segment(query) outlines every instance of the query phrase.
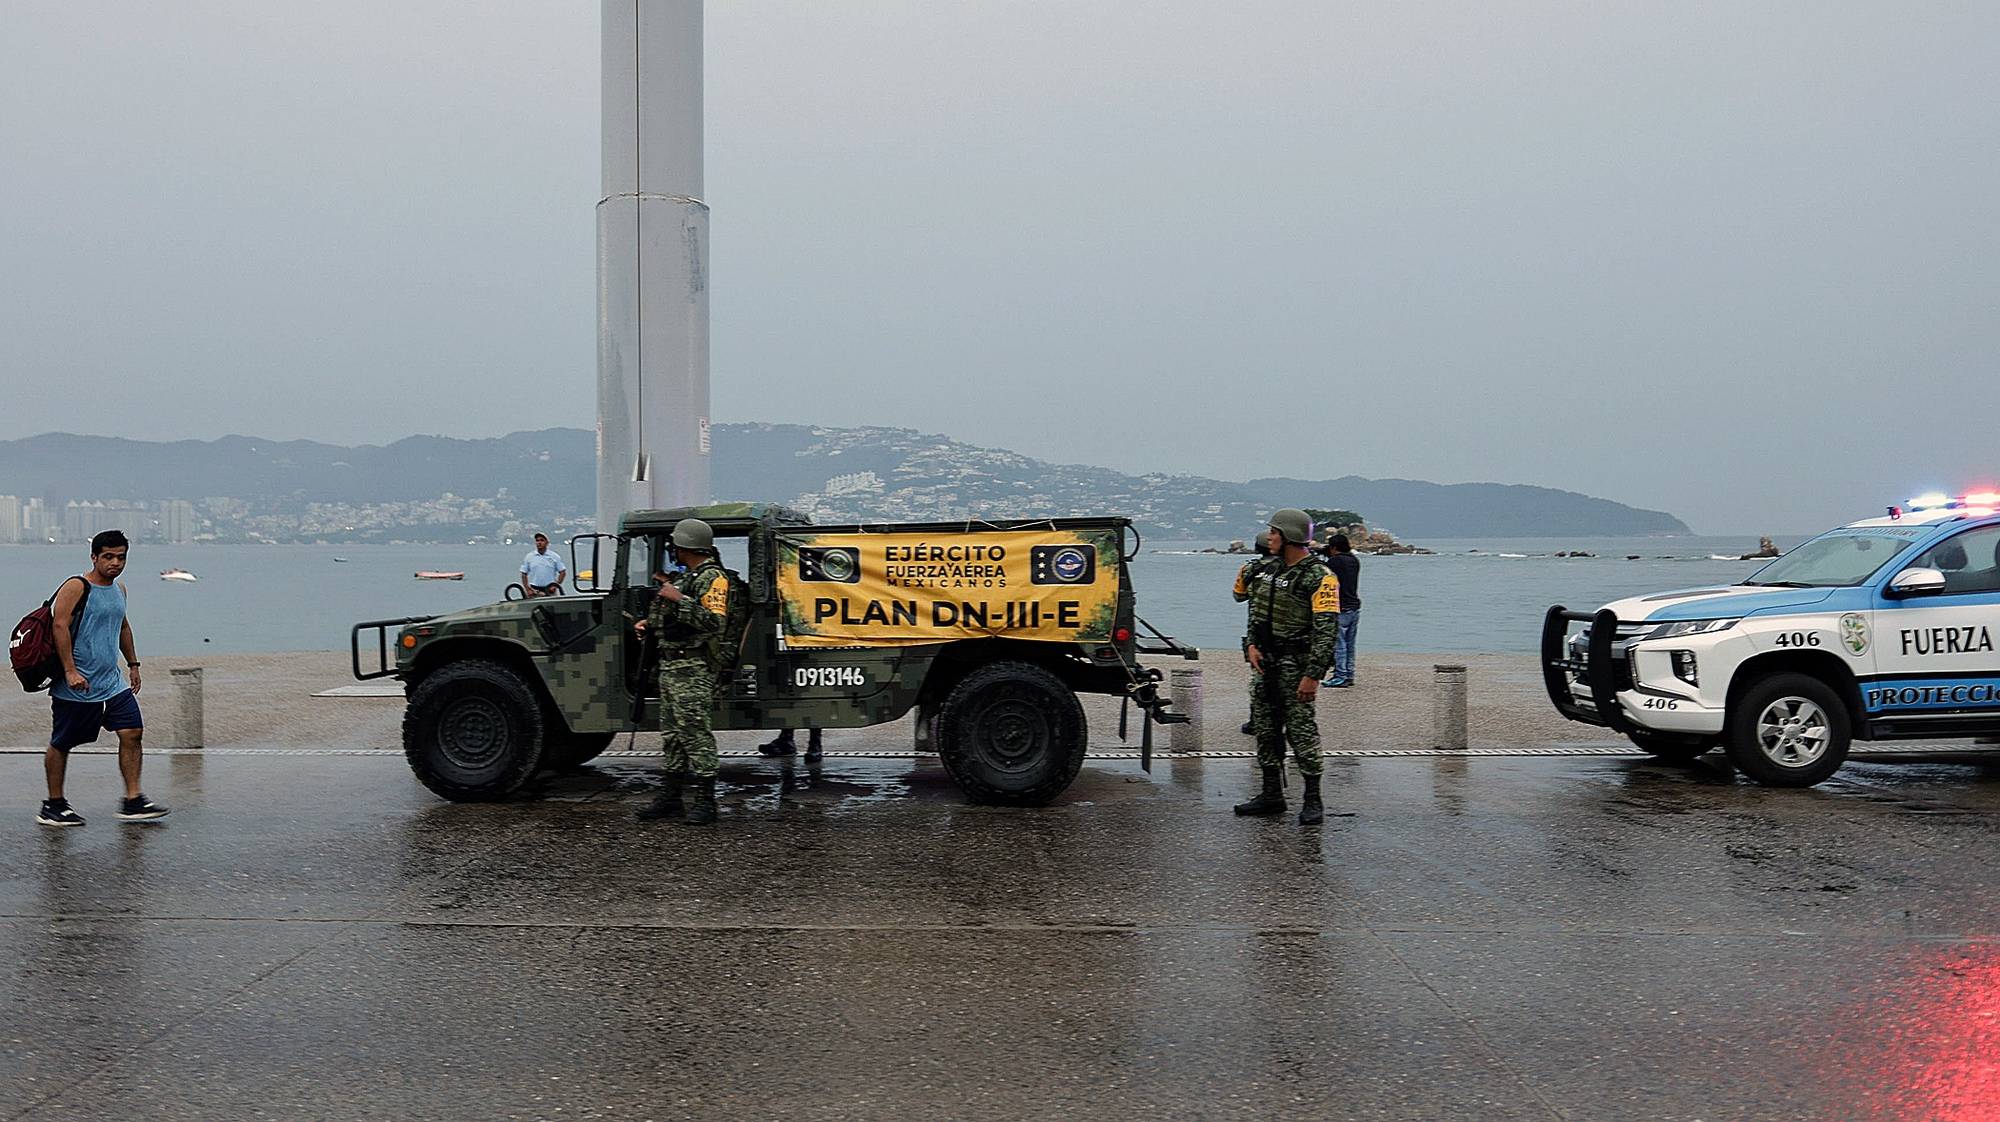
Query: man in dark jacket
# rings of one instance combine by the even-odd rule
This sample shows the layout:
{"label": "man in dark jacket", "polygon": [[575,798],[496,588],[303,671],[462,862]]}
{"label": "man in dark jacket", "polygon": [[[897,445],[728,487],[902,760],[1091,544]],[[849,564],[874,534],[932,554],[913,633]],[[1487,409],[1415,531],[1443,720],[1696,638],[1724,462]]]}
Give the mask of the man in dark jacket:
{"label": "man in dark jacket", "polygon": [[1326,563],[1339,580],[1340,604],[1335,660],[1330,674],[1323,684],[1333,688],[1345,688],[1354,685],[1354,645],[1361,603],[1358,593],[1360,562],[1347,535],[1335,532],[1327,537]]}

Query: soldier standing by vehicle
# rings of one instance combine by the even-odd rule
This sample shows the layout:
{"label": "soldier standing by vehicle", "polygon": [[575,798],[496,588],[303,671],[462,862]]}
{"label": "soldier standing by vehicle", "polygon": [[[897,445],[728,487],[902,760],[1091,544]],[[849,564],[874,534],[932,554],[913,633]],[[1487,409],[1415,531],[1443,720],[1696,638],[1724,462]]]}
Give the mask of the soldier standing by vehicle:
{"label": "soldier standing by vehicle", "polygon": [[[652,632],[658,647],[658,680],[661,703],[660,723],[665,767],[660,793],[639,815],[646,820],[683,816],[689,825],[708,825],[716,821],[715,787],[718,758],[710,720],[721,664],[720,642],[728,616],[728,579],[715,556],[713,531],[705,521],[687,517],[673,527],[670,542],[683,572],[663,582],[645,620],[634,623],[635,630]],[[691,789],[691,805],[683,805],[683,788]]]}
{"label": "soldier standing by vehicle", "polygon": [[1259,795],[1233,808],[1238,815],[1264,816],[1283,813],[1282,775],[1285,745],[1289,742],[1306,787],[1298,823],[1311,826],[1324,820],[1320,786],[1322,766],[1314,704],[1320,681],[1332,660],[1338,627],[1339,582],[1310,549],[1311,519],[1303,510],[1283,509],[1271,515],[1269,537],[1273,559],[1248,574],[1252,717],[1263,784]]}

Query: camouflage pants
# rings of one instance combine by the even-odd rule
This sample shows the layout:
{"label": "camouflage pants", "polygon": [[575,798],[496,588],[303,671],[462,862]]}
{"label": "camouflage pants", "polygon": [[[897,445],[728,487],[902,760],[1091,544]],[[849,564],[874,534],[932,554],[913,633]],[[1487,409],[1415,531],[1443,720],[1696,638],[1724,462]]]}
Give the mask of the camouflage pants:
{"label": "camouflage pants", "polygon": [[712,709],[717,681],[716,669],[703,658],[678,658],[661,661],[658,671],[658,682],[661,701],[660,728],[665,766],[669,772],[685,772],[701,777],[714,777],[718,767],[717,745],[711,729]]}
{"label": "camouflage pants", "polygon": [[[1297,655],[1263,659],[1263,673],[1253,672],[1251,679],[1251,721],[1257,747],[1257,758],[1260,768],[1282,768],[1286,742],[1290,743],[1301,776],[1315,776],[1321,773],[1320,737],[1314,703],[1298,700],[1297,687],[1307,671],[1304,658]],[[1266,688],[1265,675],[1271,676],[1271,686]]]}

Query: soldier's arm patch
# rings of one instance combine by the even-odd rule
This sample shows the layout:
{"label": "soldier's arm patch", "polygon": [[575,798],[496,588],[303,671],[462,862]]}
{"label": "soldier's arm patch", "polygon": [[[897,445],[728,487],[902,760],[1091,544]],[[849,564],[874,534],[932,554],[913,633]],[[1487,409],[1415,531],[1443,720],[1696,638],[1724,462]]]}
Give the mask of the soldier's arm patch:
{"label": "soldier's arm patch", "polygon": [[1322,577],[1312,599],[1311,609],[1314,614],[1325,613],[1338,613],[1340,609],[1340,594],[1338,578],[1330,573]]}
{"label": "soldier's arm patch", "polygon": [[702,607],[720,619],[726,615],[728,599],[728,583],[725,577],[716,577],[702,594],[699,601]]}

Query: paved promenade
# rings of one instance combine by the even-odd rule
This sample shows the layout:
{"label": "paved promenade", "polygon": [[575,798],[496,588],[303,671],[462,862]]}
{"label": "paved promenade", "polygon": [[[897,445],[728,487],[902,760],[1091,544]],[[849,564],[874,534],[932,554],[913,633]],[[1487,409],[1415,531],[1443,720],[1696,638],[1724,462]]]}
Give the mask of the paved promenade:
{"label": "paved promenade", "polygon": [[720,826],[706,831],[634,822],[654,769],[626,758],[542,783],[530,800],[466,807],[433,800],[393,754],[294,748],[167,755],[150,763],[147,788],[176,812],[150,826],[115,822],[113,760],[80,756],[70,790],[89,826],[58,832],[31,823],[39,759],[0,753],[13,810],[1,816],[0,1118],[193,1119],[1145,1118],[1340,1119],[1989,1119],[2000,1088],[2000,765],[1993,757],[1855,765],[1818,790],[1773,792],[1740,782],[1718,758],[1683,768],[1603,756],[1333,760],[1323,829],[1229,815],[1249,779],[1245,761],[1093,762],[1059,806],[1022,812],[965,805],[933,761],[834,758],[820,769],[726,760]]}

